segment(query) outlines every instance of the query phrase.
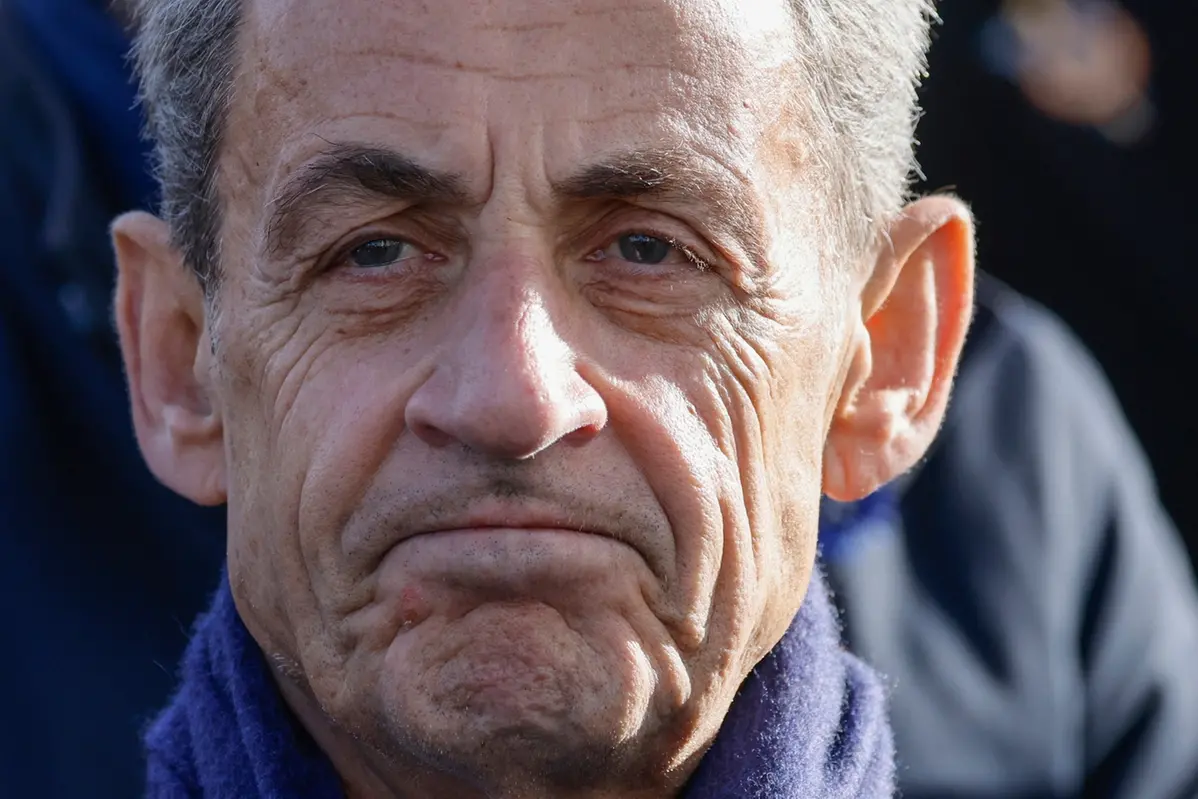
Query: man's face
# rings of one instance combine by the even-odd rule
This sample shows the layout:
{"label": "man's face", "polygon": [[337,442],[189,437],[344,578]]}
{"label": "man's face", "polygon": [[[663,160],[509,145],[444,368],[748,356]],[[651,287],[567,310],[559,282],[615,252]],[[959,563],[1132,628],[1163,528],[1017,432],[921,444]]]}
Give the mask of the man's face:
{"label": "man's face", "polygon": [[237,85],[221,162],[223,280],[208,314],[198,371],[223,427],[233,589],[243,618],[288,683],[361,741],[447,767],[470,761],[491,774],[526,765],[565,783],[601,778],[634,781],[645,771],[674,775],[713,732],[745,674],[784,632],[804,595],[812,566],[825,434],[841,393],[850,307],[846,264],[821,263],[817,203],[803,175],[805,144],[788,102],[793,34],[783,3],[562,0],[402,2],[259,0],[248,4]]}

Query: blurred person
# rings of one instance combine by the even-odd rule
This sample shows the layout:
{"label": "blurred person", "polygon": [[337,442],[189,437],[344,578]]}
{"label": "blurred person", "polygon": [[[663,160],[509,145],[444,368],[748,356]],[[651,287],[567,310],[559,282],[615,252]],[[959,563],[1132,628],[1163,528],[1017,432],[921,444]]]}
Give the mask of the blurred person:
{"label": "blurred person", "polygon": [[930,9],[919,0],[624,2],[367,2],[144,0],[138,14],[137,62],[163,183],[162,216],[123,214],[113,225],[119,272],[116,309],[138,443],[160,480],[199,504],[228,504],[228,579],[186,653],[180,692],[148,735],[150,796],[879,797],[892,795],[892,747],[880,684],[840,643],[815,558],[820,495],[855,501],[915,464],[938,430],[972,309],[972,223],[963,203],[945,196],[903,202]]}
{"label": "blurred person", "polygon": [[1048,312],[986,275],[978,283],[977,308],[945,423],[925,462],[864,502],[851,505],[826,504],[821,522],[823,557],[843,618],[845,642],[888,679],[901,795],[907,799],[1194,799],[1198,794],[1198,603],[1185,551],[1156,493],[1149,467],[1098,366],[1070,332]]}
{"label": "blurred person", "polygon": [[0,227],[4,244],[0,265],[0,611],[6,630],[0,664],[0,796],[121,799],[139,795],[144,778],[139,734],[153,711],[167,699],[188,627],[217,584],[223,551],[223,513],[182,501],[155,481],[136,450],[110,305],[115,269],[106,228],[117,210],[152,205],[154,190],[138,135],[140,120],[124,58],[128,39],[100,3],[81,0],[0,0]]}
{"label": "blurred person", "polygon": [[1188,303],[1198,292],[1198,238],[1193,231],[1193,186],[1198,184],[1198,116],[1191,112],[1198,78],[1198,3],[1145,0],[1009,0],[959,0],[944,4],[928,77],[921,91],[925,113],[919,127],[923,191],[949,187],[968,198],[979,220],[979,261],[990,272],[1059,313],[1093,353],[1112,384],[1152,464],[1162,498],[1194,555],[1198,550],[1198,495],[1192,489],[1198,428],[1185,370],[1198,360],[1198,323]]}
{"label": "blurred person", "polygon": [[1153,109],[1148,93],[1151,70],[1151,48],[1142,28],[1124,8],[1108,0],[1009,0],[983,30],[991,67],[1017,84],[1029,102],[1046,115],[1063,122],[1094,127],[1113,141],[1131,143],[1146,134],[1153,121]]}

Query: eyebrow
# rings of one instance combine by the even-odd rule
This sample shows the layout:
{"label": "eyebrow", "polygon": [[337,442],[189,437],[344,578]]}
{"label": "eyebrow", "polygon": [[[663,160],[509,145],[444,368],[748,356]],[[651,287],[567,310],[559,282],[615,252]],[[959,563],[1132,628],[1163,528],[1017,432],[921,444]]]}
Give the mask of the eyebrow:
{"label": "eyebrow", "polygon": [[763,266],[765,256],[762,221],[747,197],[752,191],[726,170],[713,168],[707,159],[690,151],[671,149],[630,151],[607,158],[556,184],[554,189],[561,197],[578,200],[601,199],[634,200],[648,198],[689,207],[710,227],[727,233],[745,250],[757,267]]}
{"label": "eyebrow", "polygon": [[290,176],[270,204],[272,208],[267,228],[267,248],[276,253],[286,242],[295,238],[323,211],[384,199],[429,203],[462,204],[469,200],[464,182],[459,175],[429,169],[395,151],[358,144],[330,143],[329,147]]}

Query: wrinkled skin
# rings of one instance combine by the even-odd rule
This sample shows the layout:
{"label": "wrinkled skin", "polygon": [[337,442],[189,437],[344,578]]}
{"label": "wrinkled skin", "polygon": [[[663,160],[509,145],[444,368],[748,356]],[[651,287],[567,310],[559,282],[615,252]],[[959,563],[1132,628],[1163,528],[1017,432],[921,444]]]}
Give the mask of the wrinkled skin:
{"label": "wrinkled skin", "polygon": [[[913,463],[936,430],[968,315],[970,230],[967,214],[954,200],[925,201],[890,232],[894,247],[858,258],[825,258],[821,189],[806,175],[801,117],[785,99],[796,91],[790,25],[783,4],[580,0],[400,2],[260,0],[249,4],[218,186],[225,203],[220,285],[206,301],[155,218],[129,214],[114,229],[121,269],[118,310],[139,438],[150,465],[165,483],[200,502],[228,502],[230,579],[241,616],[276,668],[283,694],[336,764],[351,796],[666,796],[676,793],[715,734],[741,680],[791,623],[812,573],[819,494],[858,497]],[[400,157],[448,179],[421,183],[413,196],[301,181],[317,160],[348,151],[359,170]],[[609,197],[578,176],[633,154],[682,190]]]}

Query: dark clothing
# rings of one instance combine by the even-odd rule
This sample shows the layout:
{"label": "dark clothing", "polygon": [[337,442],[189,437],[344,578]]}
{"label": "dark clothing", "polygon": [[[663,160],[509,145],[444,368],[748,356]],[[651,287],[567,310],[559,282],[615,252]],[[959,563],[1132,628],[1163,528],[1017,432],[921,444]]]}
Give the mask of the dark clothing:
{"label": "dark clothing", "polygon": [[[869,668],[840,648],[837,626],[821,578],[816,574],[797,618],[782,640],[746,679],[717,737],[683,793],[683,799],[884,799],[893,795],[893,751],[882,688]],[[203,618],[185,657],[181,691],[149,733],[149,798],[161,799],[340,799],[344,795],[332,766],[289,714],[261,653],[239,618],[226,583],[211,612]]]}
{"label": "dark clothing", "polygon": [[[108,309],[114,267],[106,233],[108,221],[128,200],[106,168],[114,159],[85,138],[81,112],[8,4],[0,0],[0,353],[0,616],[6,625],[0,679],[4,694],[0,722],[0,795],[16,797],[123,799],[139,795],[144,776],[138,744],[141,728],[168,697],[190,623],[215,588],[223,550],[223,512],[196,508],[159,485],[145,468],[132,433],[124,383]],[[71,36],[73,17],[63,19],[62,36]]]}
{"label": "dark clothing", "polygon": [[982,281],[977,318],[944,429],[923,467],[893,488],[900,500],[901,515],[882,508],[857,521],[828,564],[850,647],[889,678],[902,794],[907,799],[1039,799],[1049,797],[1108,799],[1193,799],[1198,796],[1198,603],[1184,551],[1156,496],[1149,469],[1100,372],[1074,338],[1045,311],[991,281]]}
{"label": "dark clothing", "polygon": [[120,210],[153,207],[158,188],[148,167],[151,146],[139,136],[142,120],[136,105],[136,83],[126,56],[129,49],[128,34],[107,10],[111,0],[6,0],[20,26],[21,35],[28,40],[28,52],[39,54],[47,76],[71,111],[79,133],[103,157],[87,165],[118,201]]}
{"label": "dark clothing", "polygon": [[1153,75],[1149,93],[1157,112],[1155,126],[1143,140],[1124,146],[1108,140],[1096,129],[1053,121],[1035,108],[1016,85],[987,61],[984,32],[1000,6],[1000,0],[951,0],[937,5],[944,19],[931,52],[929,74],[922,91],[926,112],[918,127],[924,190],[951,187],[971,204],[978,221],[978,262],[1020,292],[1038,300],[1060,315],[1100,362],[1154,467],[1162,498],[1194,554],[1198,554],[1198,492],[1193,490],[1198,426],[1188,372],[1198,360],[1198,319],[1191,307],[1198,290],[1198,233],[1194,229],[1194,188],[1198,183],[1198,113],[1194,113],[1198,82],[1198,4],[1189,0],[1123,0],[1122,4],[1142,24],[1153,49]]}

